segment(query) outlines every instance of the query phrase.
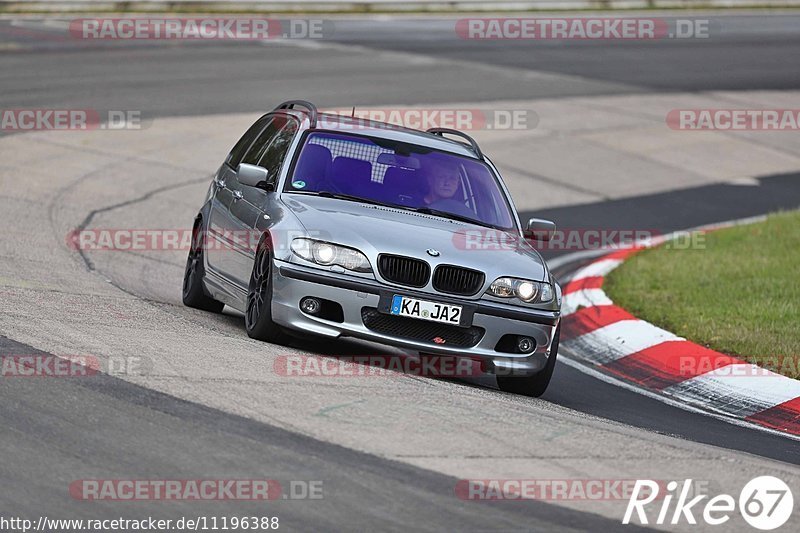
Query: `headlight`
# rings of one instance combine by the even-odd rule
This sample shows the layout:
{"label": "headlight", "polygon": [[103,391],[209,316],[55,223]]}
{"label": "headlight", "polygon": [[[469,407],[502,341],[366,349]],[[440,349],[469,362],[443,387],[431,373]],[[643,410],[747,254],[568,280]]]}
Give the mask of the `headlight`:
{"label": "headlight", "polygon": [[486,292],[486,294],[502,298],[507,298],[516,297],[527,303],[545,303],[551,301],[554,295],[553,289],[551,285],[547,283],[507,277],[501,277],[494,281]]}
{"label": "headlight", "polygon": [[322,266],[330,266],[337,265],[351,271],[368,273],[372,271],[369,261],[363,253],[355,249],[321,241],[316,241],[311,239],[297,238],[292,241],[291,248],[294,254],[306,260]]}
{"label": "headlight", "polygon": [[314,242],[311,247],[313,259],[313,261],[321,265],[332,265],[335,261],[337,253],[336,246],[323,242]]}
{"label": "headlight", "polygon": [[500,278],[491,284],[488,292],[496,296],[501,297],[509,298],[514,296],[514,280],[510,278]]}
{"label": "headlight", "polygon": [[524,301],[530,301],[535,298],[538,292],[539,287],[532,282],[528,281],[521,281],[516,286],[516,293],[519,298]]}

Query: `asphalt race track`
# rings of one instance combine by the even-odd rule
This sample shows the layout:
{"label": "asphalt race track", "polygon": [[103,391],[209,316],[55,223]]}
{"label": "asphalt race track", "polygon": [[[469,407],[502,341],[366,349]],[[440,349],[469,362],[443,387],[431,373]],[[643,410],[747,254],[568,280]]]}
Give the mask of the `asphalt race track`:
{"label": "asphalt race track", "polygon": [[[6,488],[0,501],[4,516],[76,518],[277,515],[287,531],[383,530],[544,531],[616,530],[625,507],[624,501],[474,502],[455,497],[458,479],[699,479],[715,492],[736,493],[749,478],[770,473],[800,488],[800,442],[680,409],[600,380],[573,364],[559,364],[548,392],[540,400],[499,393],[492,379],[441,380],[413,377],[303,380],[276,375],[273,360],[283,354],[368,354],[387,350],[361,341],[294,340],[290,346],[265,345],[248,339],[239,314],[207,315],[179,304],[184,252],[77,253],[66,246],[65,235],[74,228],[188,228],[215,169],[239,134],[261,113],[287,98],[305,98],[322,106],[431,106],[455,103],[501,108],[533,106],[542,120],[609,121],[632,139],[645,119],[664,129],[661,112],[695,100],[777,102],[771,107],[800,108],[800,13],[712,15],[712,39],[675,42],[467,42],[453,34],[453,20],[414,18],[333,19],[329,39],[281,43],[86,43],[69,39],[60,20],[0,18],[0,108],[82,108],[140,110],[145,128],[134,131],[0,133],[0,218],[6,233],[0,242],[0,354],[87,354],[99,357],[137,356],[146,361],[146,373],[78,379],[3,379],[1,387],[0,480]],[[551,218],[564,227],[641,228],[667,232],[800,206],[800,147],[790,132],[736,137],[714,146],[722,158],[746,145],[753,152],[724,178],[682,162],[663,161],[652,175],[632,152],[605,160],[586,152],[596,166],[562,177],[554,167],[570,165],[567,157],[535,143],[573,142],[574,138],[533,131],[518,145],[484,131],[487,152],[508,175],[521,215]],[[230,479],[321,480],[324,484],[323,499],[267,502],[86,502],[69,497],[68,485],[77,479]],[[554,272],[565,280],[581,261],[561,261]],[[616,180],[617,165],[634,179]],[[729,524],[731,530],[747,530],[742,519]]]}

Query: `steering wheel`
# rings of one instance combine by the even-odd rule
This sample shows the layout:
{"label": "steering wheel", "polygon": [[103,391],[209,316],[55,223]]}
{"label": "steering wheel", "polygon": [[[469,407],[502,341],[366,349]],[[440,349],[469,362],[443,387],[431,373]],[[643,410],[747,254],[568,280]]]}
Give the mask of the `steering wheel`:
{"label": "steering wheel", "polygon": [[447,212],[458,215],[475,218],[475,214],[460,201],[449,198],[450,199],[440,199],[433,202],[428,206],[430,208]]}

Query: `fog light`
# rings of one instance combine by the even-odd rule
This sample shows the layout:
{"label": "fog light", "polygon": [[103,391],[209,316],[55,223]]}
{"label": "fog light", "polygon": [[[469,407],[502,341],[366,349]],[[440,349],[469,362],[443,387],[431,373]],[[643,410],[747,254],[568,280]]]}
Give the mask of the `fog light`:
{"label": "fog light", "polygon": [[321,303],[317,298],[307,297],[300,301],[300,307],[303,312],[313,315],[318,313],[321,308]]}
{"label": "fog light", "polygon": [[517,342],[517,346],[518,350],[522,353],[526,353],[532,351],[535,345],[533,340],[528,337],[519,337]]}

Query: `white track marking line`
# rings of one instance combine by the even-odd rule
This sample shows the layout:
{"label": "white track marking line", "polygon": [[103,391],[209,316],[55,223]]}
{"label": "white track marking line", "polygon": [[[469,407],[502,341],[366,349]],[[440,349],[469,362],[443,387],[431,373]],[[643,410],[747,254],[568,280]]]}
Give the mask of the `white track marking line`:
{"label": "white track marking line", "polygon": [[583,358],[599,365],[603,365],[624,357],[667,341],[685,340],[667,331],[640,320],[623,320],[594,330],[572,339],[564,341],[564,345],[574,351],[579,350],[588,355]]}
{"label": "white track marking line", "polygon": [[[700,408],[642,388],[620,380],[599,371],[570,357],[558,357],[558,362],[601,381],[642,395],[688,412],[711,417],[734,425],[767,433],[800,442],[800,436],[798,436],[775,430],[739,419],[709,411],[704,408]],[[638,426],[631,426],[643,429],[646,429]]]}
{"label": "white track marking line", "polygon": [[562,317],[575,313],[580,307],[589,307],[605,305],[610,305],[613,303],[607,296],[602,289],[596,288],[592,289],[587,289],[569,293],[562,296]]}
{"label": "white track marking line", "polygon": [[620,259],[604,259],[602,260],[596,261],[578,271],[570,280],[573,281],[590,277],[603,277],[624,262]]}
{"label": "white track marking line", "polygon": [[795,380],[772,372],[752,364],[746,363],[725,366],[668,387],[663,392],[672,396],[689,399],[698,402],[706,403],[710,409],[736,416],[745,417],[758,413],[796,398],[800,396],[800,381]]}

